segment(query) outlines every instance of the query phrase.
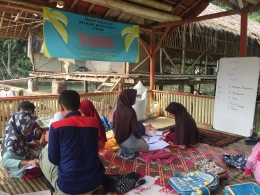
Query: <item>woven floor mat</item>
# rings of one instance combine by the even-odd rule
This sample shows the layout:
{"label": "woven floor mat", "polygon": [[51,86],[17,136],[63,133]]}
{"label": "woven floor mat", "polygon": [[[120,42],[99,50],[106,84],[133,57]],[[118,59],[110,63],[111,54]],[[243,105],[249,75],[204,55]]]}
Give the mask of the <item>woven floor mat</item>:
{"label": "woven floor mat", "polygon": [[0,164],[0,191],[5,192],[12,195],[25,193],[41,191],[48,190],[47,186],[46,185],[44,176],[32,179],[18,179],[10,176],[2,166]]}

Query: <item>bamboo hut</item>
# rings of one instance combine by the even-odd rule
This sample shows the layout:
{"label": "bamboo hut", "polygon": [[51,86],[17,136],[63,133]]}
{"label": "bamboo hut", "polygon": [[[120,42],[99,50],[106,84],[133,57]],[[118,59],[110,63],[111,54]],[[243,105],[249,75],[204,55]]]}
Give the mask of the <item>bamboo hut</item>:
{"label": "bamboo hut", "polygon": [[[232,15],[224,17],[186,24],[179,27],[170,35],[166,36],[161,46],[161,58],[158,51],[156,58],[156,71],[160,73],[160,66],[164,67],[170,64],[172,67],[172,72],[175,74],[195,74],[195,67],[205,67],[205,72],[200,74],[206,74],[207,67],[216,67],[217,61],[223,57],[237,57],[239,52],[240,30],[240,15]],[[247,44],[247,55],[248,57],[260,55],[260,23],[248,19]],[[207,8],[199,15],[201,16],[208,15],[219,12],[225,11],[221,8],[210,3]],[[184,62],[185,67],[185,71],[181,71]],[[160,59],[164,59],[163,64],[160,64]]]}

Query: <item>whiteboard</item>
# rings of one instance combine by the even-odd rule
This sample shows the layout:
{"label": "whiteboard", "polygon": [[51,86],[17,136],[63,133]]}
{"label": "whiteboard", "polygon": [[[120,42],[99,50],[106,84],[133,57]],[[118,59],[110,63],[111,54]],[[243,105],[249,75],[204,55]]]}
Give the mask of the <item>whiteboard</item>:
{"label": "whiteboard", "polygon": [[217,83],[216,88],[214,109],[213,128],[218,130],[248,137],[252,135],[253,129],[254,116],[256,101],[257,90],[258,86],[260,58],[254,57],[245,57],[241,58],[224,58],[220,59],[218,66]]}

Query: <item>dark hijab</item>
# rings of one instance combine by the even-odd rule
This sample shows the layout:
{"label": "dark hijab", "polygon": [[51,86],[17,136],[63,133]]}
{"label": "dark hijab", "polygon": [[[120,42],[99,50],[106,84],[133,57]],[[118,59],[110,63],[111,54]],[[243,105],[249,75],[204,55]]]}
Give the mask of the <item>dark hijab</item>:
{"label": "dark hijab", "polygon": [[29,127],[31,123],[35,122],[36,118],[37,117],[25,111],[23,112],[17,112],[12,115],[8,123],[5,131],[3,140],[2,145],[2,156],[3,156],[5,152],[10,151],[14,152],[16,154],[21,157],[25,160],[29,160],[34,158],[32,156],[29,152],[29,148],[27,144],[27,139],[25,134],[24,136],[24,131]]}
{"label": "dark hijab", "polygon": [[99,131],[98,133],[99,141],[105,142],[107,141],[105,129],[103,124],[98,113],[97,112],[93,104],[90,100],[85,100],[81,101],[81,106],[80,108],[84,115],[84,116],[89,117],[95,117],[99,122]]}
{"label": "dark hijab", "polygon": [[127,89],[122,91],[121,92],[117,100],[117,107],[115,111],[114,112],[113,119],[113,123],[115,138],[118,144],[122,143],[129,138],[132,133],[136,134],[140,132],[139,131],[137,123],[137,117],[135,111],[132,107],[136,99],[137,90],[133,89]]}
{"label": "dark hijab", "polygon": [[165,110],[170,113],[175,115],[175,132],[174,139],[173,141],[175,145],[187,145],[191,144],[194,145],[198,143],[199,141],[199,136],[197,127],[195,122],[191,115],[188,113],[186,109],[182,104],[174,102],[171,102],[167,107]]}

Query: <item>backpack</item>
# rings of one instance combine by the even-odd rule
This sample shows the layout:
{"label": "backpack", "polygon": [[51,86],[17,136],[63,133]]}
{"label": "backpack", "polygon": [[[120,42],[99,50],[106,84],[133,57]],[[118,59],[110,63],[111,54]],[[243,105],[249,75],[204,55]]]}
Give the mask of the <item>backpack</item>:
{"label": "backpack", "polygon": [[159,150],[149,151],[142,151],[138,153],[138,158],[143,161],[145,162],[149,162],[154,160],[160,163],[164,163],[163,162],[167,163],[167,164],[172,162],[173,161],[173,157],[170,155],[170,151],[166,149],[157,149]]}
{"label": "backpack", "polygon": [[248,156],[243,154],[229,155],[223,154],[222,157],[224,163],[228,166],[234,167],[238,169],[245,170],[246,166],[246,161],[247,163]]}
{"label": "backpack", "polygon": [[216,191],[218,189],[219,185],[219,178],[218,176],[198,171],[193,171],[195,172],[190,172],[186,174],[176,174],[171,177],[168,181],[169,183],[179,194],[184,195],[208,195],[212,192]]}
{"label": "backpack", "polygon": [[203,160],[199,160],[194,163],[194,166],[195,170],[200,171],[205,173],[209,173],[214,175],[218,175],[220,179],[226,179],[227,177],[228,172],[224,169],[215,164],[215,162],[211,159],[201,159]]}
{"label": "backpack", "polygon": [[227,195],[243,195],[252,194],[252,195],[256,194],[260,194],[260,186],[256,183],[252,182],[248,182],[248,183],[235,184],[226,186],[224,190],[222,191]]}

